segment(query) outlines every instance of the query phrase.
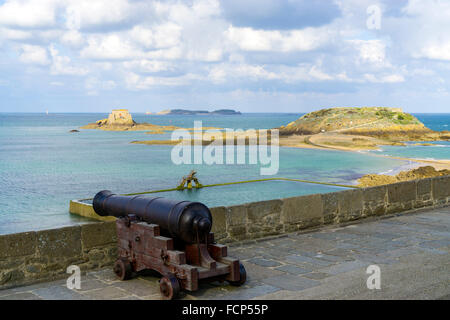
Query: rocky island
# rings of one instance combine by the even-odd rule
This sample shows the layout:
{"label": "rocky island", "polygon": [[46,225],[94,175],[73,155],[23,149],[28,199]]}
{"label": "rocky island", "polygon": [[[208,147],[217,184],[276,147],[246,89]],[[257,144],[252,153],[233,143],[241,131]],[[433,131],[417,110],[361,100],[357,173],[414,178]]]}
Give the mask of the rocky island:
{"label": "rocky island", "polygon": [[376,149],[381,145],[404,145],[403,141],[426,141],[449,140],[450,136],[449,131],[437,132],[429,129],[414,116],[404,112],[399,108],[376,107],[347,108],[331,108],[315,111],[304,115],[295,121],[280,127],[280,143],[285,146],[298,147],[305,147],[328,148],[348,151]]}
{"label": "rocky island", "polygon": [[103,119],[87,125],[80,128],[83,129],[96,129],[110,131],[147,131],[159,133],[163,133],[166,131],[172,131],[177,129],[180,127],[172,126],[166,126],[158,125],[147,123],[136,123],[127,109],[114,109],[109,115],[107,119]]}
{"label": "rocky island", "polygon": [[[427,141],[450,140],[450,131],[437,132],[428,128],[415,117],[399,108],[377,107],[370,107],[352,108],[328,108],[306,114],[285,126],[280,127],[280,146],[331,149],[346,151],[355,151],[377,149],[381,145],[405,145],[404,141],[420,141],[423,146],[430,145],[422,142]],[[363,187],[386,184],[415,179],[450,174],[450,160],[428,160],[391,157],[403,160],[409,160],[417,164],[415,166],[427,165],[401,172],[394,176],[374,174],[365,175],[358,180],[358,186]]]}
{"label": "rocky island", "polygon": [[356,135],[365,136],[392,141],[423,141],[446,140],[450,139],[450,132],[436,132],[428,128],[415,117],[399,108],[379,107],[338,107],[318,110],[304,115],[297,120],[290,123],[285,126],[280,127],[280,135],[288,136],[292,135],[337,134]]}

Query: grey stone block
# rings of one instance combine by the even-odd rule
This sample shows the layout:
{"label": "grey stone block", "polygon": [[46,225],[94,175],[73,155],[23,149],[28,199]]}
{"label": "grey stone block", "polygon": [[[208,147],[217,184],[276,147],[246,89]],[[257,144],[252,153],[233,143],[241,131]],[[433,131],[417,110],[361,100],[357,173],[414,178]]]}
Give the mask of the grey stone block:
{"label": "grey stone block", "polygon": [[64,259],[73,259],[81,256],[81,230],[80,226],[74,226],[72,227],[68,227],[57,229],[45,230],[37,232],[37,244],[38,252],[41,258],[48,258],[60,261]]}
{"label": "grey stone block", "polygon": [[81,235],[82,245],[84,250],[102,246],[113,243],[117,243],[116,226],[116,221],[112,222],[106,222],[87,224],[81,225]]}
{"label": "grey stone block", "polygon": [[212,229],[211,231],[217,234],[221,234],[226,233],[226,226],[227,216],[226,211],[227,211],[226,207],[220,206],[222,207],[218,207],[210,208],[211,213],[213,218],[213,222]]}
{"label": "grey stone block", "polygon": [[408,210],[413,209],[416,198],[416,185],[415,181],[405,181],[407,182],[402,182],[388,185],[388,201],[387,212],[392,213],[399,212],[404,210]]}
{"label": "grey stone block", "polygon": [[326,278],[330,276],[329,274],[320,272],[310,272],[312,273],[303,274],[302,277],[303,277],[314,280],[321,280]]}
{"label": "grey stone block", "polygon": [[234,292],[230,294],[224,296],[218,297],[218,299],[227,300],[248,300],[262,296],[267,294],[276,292],[280,290],[280,288],[278,287],[266,284],[262,284],[264,285],[260,285],[249,288],[241,287],[240,290]]}
{"label": "grey stone block", "polygon": [[364,216],[382,215],[386,213],[387,193],[387,186],[378,186],[376,187],[366,188],[362,190],[363,198],[363,205],[364,207],[363,212]]}
{"label": "grey stone block", "polygon": [[251,203],[247,205],[247,210],[249,223],[259,223],[263,220],[268,216],[278,215],[278,219],[279,221],[279,216],[281,212],[282,202],[281,200],[269,200],[267,201],[263,201],[259,202]]}
{"label": "grey stone block", "polygon": [[445,202],[450,195],[450,176],[444,176],[440,177],[437,177],[432,179],[432,187],[433,197],[435,201],[442,200]]}
{"label": "grey stone block", "polygon": [[239,226],[246,225],[247,221],[247,207],[244,205],[239,205],[237,206],[233,206],[227,207],[226,215],[227,231],[229,226]]}
{"label": "grey stone block", "polygon": [[24,292],[22,293],[17,293],[9,295],[4,296],[0,296],[0,300],[41,300],[43,299],[30,292]]}
{"label": "grey stone block", "polygon": [[313,265],[317,267],[325,266],[329,266],[333,264],[333,262],[328,261],[314,258],[296,255],[291,255],[286,257],[286,260],[294,263],[298,263],[302,264],[305,263]]}
{"label": "grey stone block", "polygon": [[82,295],[79,291],[68,289],[67,287],[63,286],[57,286],[53,287],[50,287],[37,289],[33,291],[33,293],[42,298],[46,300],[86,300],[86,297]]}
{"label": "grey stone block", "polygon": [[337,217],[339,209],[338,202],[338,192],[332,192],[334,193],[330,193],[322,194],[323,210],[323,216],[324,222],[325,224],[334,223]]}
{"label": "grey stone block", "polygon": [[265,267],[275,267],[280,265],[282,264],[276,261],[267,259],[259,258],[254,258],[249,260],[251,263]]}
{"label": "grey stone block", "polygon": [[308,273],[312,271],[311,269],[303,268],[297,266],[291,265],[284,265],[279,267],[278,267],[274,270],[277,270],[285,272],[296,275],[301,274]]}
{"label": "grey stone block", "polygon": [[361,189],[355,189],[349,190],[339,192],[338,202],[339,206],[338,221],[343,222],[355,220],[361,218],[363,213],[363,194]]}
{"label": "grey stone block", "polygon": [[448,247],[450,246],[450,240],[448,239],[444,239],[442,240],[435,240],[425,241],[419,244],[418,246],[420,247],[434,249]]}
{"label": "grey stone block", "polygon": [[318,286],[321,282],[314,280],[305,278],[301,276],[285,275],[277,276],[264,279],[262,281],[267,284],[283,289],[291,291],[299,291],[316,286]]}
{"label": "grey stone block", "polygon": [[289,224],[307,222],[313,220],[321,220],[323,217],[323,209],[322,196],[319,194],[310,195],[283,199],[283,205],[282,218],[283,222]]}
{"label": "grey stone block", "polygon": [[26,233],[21,233],[4,235],[0,235],[0,259],[12,257],[20,257],[34,254],[36,250],[36,232],[24,232]]}
{"label": "grey stone block", "polygon": [[431,195],[432,189],[432,179],[430,178],[426,178],[428,179],[421,179],[416,182],[417,192],[417,196]]}
{"label": "grey stone block", "polygon": [[355,260],[356,261],[351,261],[339,263],[339,264],[324,268],[323,268],[318,271],[333,275],[336,275],[342,273],[348,272],[356,269],[363,268],[368,266],[368,263],[363,261]]}

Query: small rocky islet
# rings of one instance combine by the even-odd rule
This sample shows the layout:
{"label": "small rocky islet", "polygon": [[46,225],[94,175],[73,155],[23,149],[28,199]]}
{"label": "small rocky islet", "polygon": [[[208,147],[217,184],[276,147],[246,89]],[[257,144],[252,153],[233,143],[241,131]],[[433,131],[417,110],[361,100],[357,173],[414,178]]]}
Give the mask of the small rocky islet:
{"label": "small rocky islet", "polygon": [[166,126],[158,125],[147,123],[138,123],[134,121],[131,115],[127,109],[114,109],[109,115],[107,119],[99,120],[95,122],[81,127],[80,129],[95,129],[109,131],[146,131],[159,133],[163,133],[166,131],[172,131],[177,129],[180,127],[172,126]]}

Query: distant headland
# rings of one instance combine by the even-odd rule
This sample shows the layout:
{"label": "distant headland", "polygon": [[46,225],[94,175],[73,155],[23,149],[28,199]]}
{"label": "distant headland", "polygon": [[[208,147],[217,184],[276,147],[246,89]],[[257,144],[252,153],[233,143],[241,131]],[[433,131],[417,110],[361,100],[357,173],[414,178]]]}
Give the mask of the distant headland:
{"label": "distant headland", "polygon": [[166,109],[155,114],[160,115],[239,115],[242,113],[241,112],[233,110],[234,109],[221,109],[213,111],[199,110],[174,109]]}

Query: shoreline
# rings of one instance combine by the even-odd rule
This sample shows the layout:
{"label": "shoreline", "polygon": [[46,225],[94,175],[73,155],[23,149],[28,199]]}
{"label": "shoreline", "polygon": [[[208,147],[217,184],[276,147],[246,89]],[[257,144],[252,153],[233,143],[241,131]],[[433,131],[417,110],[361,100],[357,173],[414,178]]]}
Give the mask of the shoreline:
{"label": "shoreline", "polygon": [[[433,166],[436,170],[449,169],[450,171],[450,159],[428,159],[414,158],[400,157],[381,154],[375,154],[369,151],[377,149],[373,148],[359,148],[357,145],[353,148],[338,146],[326,146],[318,144],[313,142],[309,144],[305,142],[303,143],[290,143],[282,142],[282,138],[280,138],[280,147],[289,147],[310,149],[325,150],[331,150],[349,152],[363,153],[372,156],[413,162],[418,164],[415,166],[410,168],[410,170],[416,168],[420,166],[420,164]],[[304,137],[304,141],[313,136],[297,136],[300,137]],[[393,169],[393,173],[397,171],[396,169]]]}
{"label": "shoreline", "polygon": [[[286,137],[281,136],[279,139],[279,147],[296,148],[307,149],[326,150],[360,153],[372,156],[412,162],[416,164],[415,166],[409,165],[410,166],[409,170],[414,169],[422,165],[428,165],[433,167],[437,170],[448,169],[450,170],[450,159],[425,159],[401,157],[373,153],[368,151],[377,150],[379,145],[389,145],[382,141],[378,139],[369,137],[357,138],[358,139],[366,139],[363,146],[355,144],[353,147],[332,145],[321,145],[315,141],[311,141],[311,138],[318,135],[297,135]],[[140,141],[132,141],[131,144],[158,145],[165,145],[172,146],[180,143],[182,140],[175,141],[169,140],[144,140]],[[361,136],[358,136],[349,135],[342,138],[349,140],[354,139]],[[203,139],[201,143],[203,145],[207,145],[211,143],[211,140]],[[404,165],[397,168],[393,168],[393,172],[399,173],[398,169],[407,166]],[[395,142],[390,145],[401,145],[403,144]],[[195,139],[191,140],[191,144],[194,144]],[[371,147],[367,148],[367,143],[369,143]],[[248,139],[246,139],[245,144],[248,144]],[[334,137],[330,135],[328,139]],[[381,144],[374,145],[378,142]],[[237,145],[236,140],[234,145]]]}

